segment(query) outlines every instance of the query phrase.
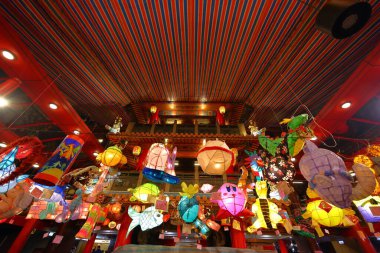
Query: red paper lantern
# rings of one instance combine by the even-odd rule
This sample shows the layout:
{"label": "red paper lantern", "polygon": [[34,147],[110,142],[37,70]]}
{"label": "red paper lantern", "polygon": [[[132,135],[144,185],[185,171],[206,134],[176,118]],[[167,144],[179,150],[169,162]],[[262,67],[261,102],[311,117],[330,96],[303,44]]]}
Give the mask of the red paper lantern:
{"label": "red paper lantern", "polygon": [[141,151],[141,147],[139,146],[134,146],[133,149],[133,153],[132,151],[133,155],[138,156],[140,155]]}

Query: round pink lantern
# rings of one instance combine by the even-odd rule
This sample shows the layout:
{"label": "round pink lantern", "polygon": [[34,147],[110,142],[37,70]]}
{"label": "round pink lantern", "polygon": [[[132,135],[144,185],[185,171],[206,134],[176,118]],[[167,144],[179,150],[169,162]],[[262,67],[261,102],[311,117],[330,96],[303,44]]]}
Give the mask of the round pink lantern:
{"label": "round pink lantern", "polygon": [[203,148],[199,150],[197,157],[198,162],[202,169],[206,174],[215,175],[221,175],[233,165],[234,161],[234,155],[233,153],[226,144],[227,143],[217,140],[212,141],[208,141]]}
{"label": "round pink lantern", "polygon": [[216,200],[217,203],[221,209],[226,210],[233,216],[235,216],[242,212],[244,210],[246,202],[246,196],[243,191],[234,184],[228,183],[224,183],[217,192],[220,192],[220,199]]}

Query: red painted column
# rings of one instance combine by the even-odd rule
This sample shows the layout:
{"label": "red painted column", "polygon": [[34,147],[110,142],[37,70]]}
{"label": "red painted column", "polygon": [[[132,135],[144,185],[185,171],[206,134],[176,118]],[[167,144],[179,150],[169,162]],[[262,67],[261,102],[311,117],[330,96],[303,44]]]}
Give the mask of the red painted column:
{"label": "red painted column", "polygon": [[17,253],[21,252],[28,239],[38,220],[36,219],[25,219],[25,223],[22,229],[13,243],[11,247],[8,251],[8,253]]}
{"label": "red painted column", "polygon": [[97,234],[94,234],[94,232],[91,236],[91,237],[87,242],[85,247],[83,253],[91,253],[94,245]]}
{"label": "red painted column", "polygon": [[370,253],[375,253],[377,252],[369,239],[366,233],[365,233],[360,225],[361,224],[355,224],[350,230],[350,234],[354,237],[359,244],[363,251],[363,252]]}
{"label": "red painted column", "polygon": [[288,253],[287,246],[285,240],[279,239],[281,240],[278,240],[279,247],[280,253]]}
{"label": "red painted column", "polygon": [[[128,214],[127,210],[123,215],[121,224],[117,237],[114,248],[115,249],[120,246],[121,246],[132,243],[131,242],[132,231],[127,237],[126,237],[129,226],[132,220]],[[128,210],[128,207],[127,208]]]}
{"label": "red painted column", "polygon": [[244,231],[240,231],[232,228],[230,230],[231,243],[233,248],[247,248],[246,244],[246,240]]}

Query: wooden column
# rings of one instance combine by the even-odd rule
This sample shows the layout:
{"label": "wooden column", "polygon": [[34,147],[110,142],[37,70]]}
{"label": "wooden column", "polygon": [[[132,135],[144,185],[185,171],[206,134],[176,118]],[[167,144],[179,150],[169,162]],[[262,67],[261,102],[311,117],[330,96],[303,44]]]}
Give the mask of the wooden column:
{"label": "wooden column", "polygon": [[278,240],[278,241],[280,253],[288,253],[287,246],[285,240],[282,239]]}
{"label": "wooden column", "polygon": [[[121,225],[118,233],[117,236],[114,248],[115,249],[120,246],[121,246],[132,243],[131,242],[131,238],[133,233],[133,231],[126,237],[128,229],[132,220],[128,214],[128,212],[125,212],[123,215]],[[128,211],[128,207],[127,205],[127,209]]]}
{"label": "wooden column", "polygon": [[172,133],[176,133],[177,125],[177,120],[174,120],[173,128]]}
{"label": "wooden column", "polygon": [[125,131],[125,133],[131,133],[135,125],[135,122],[129,122]]}
{"label": "wooden column", "polygon": [[141,185],[142,183],[143,178],[142,169],[139,174],[139,175],[137,183],[137,187]]}
{"label": "wooden column", "polygon": [[246,136],[247,136],[247,134],[244,124],[240,123],[239,122],[238,127],[239,131],[241,135]]}
{"label": "wooden column", "polygon": [[225,173],[221,176],[223,176],[223,183],[227,183],[227,174]]}
{"label": "wooden column", "polygon": [[220,125],[217,123],[216,122],[217,134],[220,134],[221,130],[220,132]]}
{"label": "wooden column", "polygon": [[194,169],[195,173],[194,172],[195,179],[195,183],[199,185],[199,165],[194,165]]}
{"label": "wooden column", "polygon": [[170,184],[166,183],[165,186],[164,190],[165,192],[169,192],[170,190]]}
{"label": "wooden column", "polygon": [[154,132],[156,124],[152,124],[150,131],[150,134],[154,134]]}
{"label": "wooden column", "polygon": [[194,134],[198,134],[198,120],[195,120],[195,123]]}

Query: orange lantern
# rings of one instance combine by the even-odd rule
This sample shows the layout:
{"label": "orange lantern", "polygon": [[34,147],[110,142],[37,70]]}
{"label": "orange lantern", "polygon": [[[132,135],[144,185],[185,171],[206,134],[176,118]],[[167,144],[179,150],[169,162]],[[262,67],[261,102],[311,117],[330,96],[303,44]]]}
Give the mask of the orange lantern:
{"label": "orange lantern", "polygon": [[220,106],[219,109],[219,111],[221,114],[225,114],[226,110],[225,106]]}
{"label": "orange lantern", "polygon": [[113,204],[111,207],[111,212],[115,214],[116,214],[120,213],[121,209],[121,204],[117,202],[118,203]]}
{"label": "orange lantern", "polygon": [[105,226],[106,226],[110,223],[110,219],[106,218],[102,225]]}
{"label": "orange lantern", "polygon": [[153,105],[152,107],[151,105],[150,111],[152,114],[156,113],[157,109],[157,107]]}
{"label": "orange lantern", "polygon": [[217,223],[216,222],[209,219],[206,221],[206,225],[210,228],[215,231],[219,231],[219,230],[221,226]]}
{"label": "orange lantern", "polygon": [[133,149],[133,153],[132,151],[133,155],[138,156],[140,155],[141,151],[141,147],[139,146],[134,146]]}
{"label": "orange lantern", "polygon": [[127,159],[123,154],[121,149],[117,146],[110,146],[112,147],[108,147],[104,152],[99,154],[96,159],[103,164],[103,165],[112,167],[117,165],[120,164],[125,164],[127,163]]}

